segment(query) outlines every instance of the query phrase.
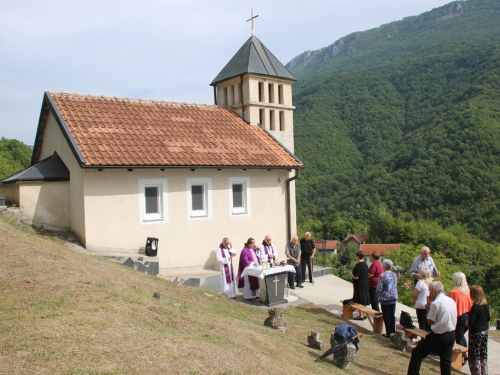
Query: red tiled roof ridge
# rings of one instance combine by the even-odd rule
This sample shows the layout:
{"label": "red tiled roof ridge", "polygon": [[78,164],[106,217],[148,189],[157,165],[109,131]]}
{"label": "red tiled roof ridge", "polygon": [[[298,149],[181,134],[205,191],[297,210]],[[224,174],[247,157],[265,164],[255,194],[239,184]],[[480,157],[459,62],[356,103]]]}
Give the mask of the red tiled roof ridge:
{"label": "red tiled roof ridge", "polygon": [[371,255],[373,252],[378,251],[381,253],[388,253],[395,249],[395,250],[399,250],[400,248],[400,244],[360,244],[360,250],[362,250],[365,254],[366,255]]}
{"label": "red tiled roof ridge", "polygon": [[339,240],[314,240],[316,248],[319,250],[323,250],[323,247],[325,244],[327,249],[333,248],[337,249]]}
{"label": "red tiled roof ridge", "polygon": [[387,247],[391,246],[395,246],[399,247],[401,245],[396,243],[386,244],[368,244],[364,243],[366,244],[360,244],[360,246],[367,247],[382,246]]}
{"label": "red tiled roof ridge", "polygon": [[78,99],[93,99],[97,100],[99,99],[111,101],[121,101],[131,103],[152,104],[156,104],[178,106],[186,106],[200,108],[226,108],[226,106],[219,105],[203,104],[196,103],[176,102],[148,99],[135,98],[110,96],[101,95],[81,94],[76,93],[56,92],[50,92],[51,97],[66,97]]}
{"label": "red tiled roof ridge", "polygon": [[[54,108],[54,116],[58,116],[62,122],[61,126],[74,148],[74,152],[81,164],[87,167],[106,166],[200,166],[210,168],[214,166],[288,169],[293,168],[302,168],[303,164],[268,132],[259,126],[251,126],[233,109],[227,106],[203,105],[136,99],[51,92],[46,92],[45,115],[41,120],[46,122],[49,108]],[[37,150],[41,145],[41,140],[37,140]]]}
{"label": "red tiled roof ridge", "polygon": [[370,238],[370,237],[369,233],[365,233],[352,233],[348,235],[344,241],[347,241],[353,238],[358,242],[361,243],[363,243],[369,240]]}

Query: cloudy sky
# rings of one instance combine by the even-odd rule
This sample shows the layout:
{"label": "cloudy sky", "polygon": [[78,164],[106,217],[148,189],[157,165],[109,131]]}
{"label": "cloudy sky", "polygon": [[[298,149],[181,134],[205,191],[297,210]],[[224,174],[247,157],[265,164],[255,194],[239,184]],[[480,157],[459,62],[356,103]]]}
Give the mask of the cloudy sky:
{"label": "cloudy sky", "polygon": [[245,22],[250,16],[251,8],[259,16],[255,21],[255,34],[283,64],[302,52],[321,48],[352,32],[366,30],[447,4],[450,0],[259,0],[85,0],[0,0],[0,137],[14,138],[33,145],[44,91],[51,91],[184,102],[213,104],[213,92],[209,84],[239,48],[251,35],[250,23]]}

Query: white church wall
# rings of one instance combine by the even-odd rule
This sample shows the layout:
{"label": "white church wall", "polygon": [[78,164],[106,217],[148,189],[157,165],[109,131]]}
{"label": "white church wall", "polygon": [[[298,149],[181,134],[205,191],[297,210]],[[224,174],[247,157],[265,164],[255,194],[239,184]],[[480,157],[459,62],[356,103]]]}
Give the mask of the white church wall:
{"label": "white church wall", "polygon": [[[297,229],[296,222],[297,224],[296,205],[296,185],[295,180],[290,182],[290,193],[291,197],[290,206],[290,214],[291,236],[295,235],[299,236],[299,239],[303,237],[304,233],[297,233]],[[296,174],[295,170],[289,174],[288,178],[294,177]]]}
{"label": "white church wall", "polygon": [[[144,247],[147,237],[155,237],[159,239],[159,247],[160,269],[185,269],[216,268],[215,251],[223,237],[228,236],[239,254],[247,238],[253,237],[259,245],[266,234],[270,234],[280,253],[280,258],[284,258],[284,251],[286,243],[286,180],[288,172],[280,170],[208,170],[198,169],[193,172],[188,169],[167,169],[163,171],[152,169],[135,169],[131,172],[122,169],[116,170],[104,169],[103,172],[85,173],[85,203],[87,248],[93,250],[122,251],[137,252],[140,247]],[[157,224],[140,224],[139,181],[144,179],[166,179],[168,183],[168,222]],[[186,179],[211,179],[212,191],[212,207],[211,218],[201,218],[191,219],[188,215],[188,200],[191,194],[186,189]],[[238,216],[230,215],[229,209],[232,197],[229,187],[229,178],[247,177],[250,185],[251,214]]]}
{"label": "white church wall", "polygon": [[19,185],[20,207],[21,218],[23,221],[31,224],[42,225],[50,230],[69,230],[70,223],[69,218],[69,182],[64,181],[62,182],[39,182],[23,183]]}
{"label": "white church wall", "polygon": [[84,171],[80,167],[75,157],[61,131],[52,113],[50,113],[47,122],[44,134],[40,160],[44,159],[52,155],[56,151],[70,172],[69,193],[70,198],[68,203],[69,207],[67,210],[69,213],[69,225],[71,229],[79,238],[84,245],[86,244],[85,233],[85,210],[83,196],[83,181]]}
{"label": "white church wall", "polygon": [[19,184],[15,183],[14,184],[2,185],[0,185],[0,197],[4,198],[8,201],[17,204],[19,204]]}

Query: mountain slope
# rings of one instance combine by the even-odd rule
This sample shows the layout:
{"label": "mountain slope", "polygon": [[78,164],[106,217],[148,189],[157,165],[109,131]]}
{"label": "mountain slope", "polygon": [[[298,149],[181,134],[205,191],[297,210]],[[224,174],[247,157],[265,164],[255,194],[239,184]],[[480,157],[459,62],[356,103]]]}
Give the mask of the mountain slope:
{"label": "mountain slope", "polygon": [[356,72],[346,72],[325,77],[319,76],[301,80],[294,88],[296,111],[296,152],[307,167],[297,185],[299,223],[310,217],[324,220],[333,213],[341,213],[366,221],[377,206],[384,203],[393,214],[410,219],[420,218],[435,219],[445,226],[460,222],[481,238],[500,242],[500,206],[500,42],[497,38],[471,42],[450,43],[432,47],[422,47],[410,53],[404,53],[382,67]]}
{"label": "mountain slope", "polygon": [[470,0],[469,1],[453,2],[445,6],[437,8],[418,16],[404,18],[400,21],[394,22],[363,32],[356,32],[343,37],[328,47],[315,51],[307,51],[291,60],[286,66],[299,79],[315,76],[328,76],[336,73],[348,71],[360,71],[383,65],[404,54],[410,54],[417,49],[424,47],[428,48],[447,43],[471,42],[487,38],[496,38],[500,36],[500,0]]}

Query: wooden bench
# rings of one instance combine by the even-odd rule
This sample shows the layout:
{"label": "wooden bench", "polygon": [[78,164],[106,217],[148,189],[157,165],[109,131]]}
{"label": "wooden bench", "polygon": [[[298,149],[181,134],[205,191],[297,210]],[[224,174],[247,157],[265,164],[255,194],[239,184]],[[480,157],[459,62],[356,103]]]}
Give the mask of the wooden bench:
{"label": "wooden bench", "polygon": [[383,326],[384,325],[382,313],[360,304],[355,303],[351,305],[347,304],[343,304],[343,317],[347,319],[353,319],[353,311],[357,310],[366,314],[367,318],[371,325],[374,333],[382,334]]}
{"label": "wooden bench", "polygon": [[[458,370],[462,370],[463,354],[464,353],[468,352],[468,348],[462,346],[456,343],[455,342],[452,354],[452,367]],[[405,336],[411,340],[418,337],[425,338],[429,333],[429,332],[416,327],[414,328],[404,328]]]}

